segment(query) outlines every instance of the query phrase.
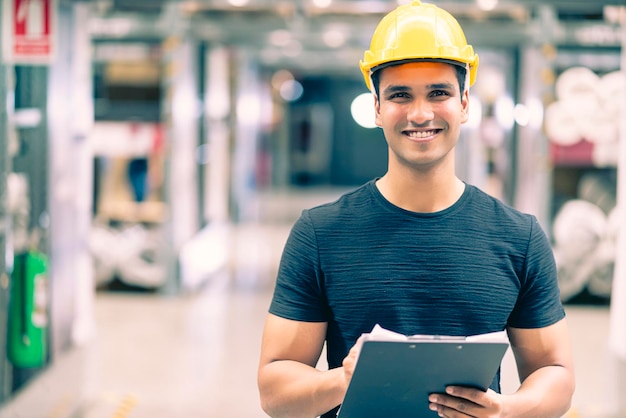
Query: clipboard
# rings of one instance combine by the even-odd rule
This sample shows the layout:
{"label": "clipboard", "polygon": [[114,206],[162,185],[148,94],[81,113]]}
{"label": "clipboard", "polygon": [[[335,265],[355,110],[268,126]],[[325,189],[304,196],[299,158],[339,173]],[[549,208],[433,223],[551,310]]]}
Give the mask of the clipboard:
{"label": "clipboard", "polygon": [[389,341],[367,340],[363,343],[353,375],[337,417],[342,418],[420,417],[436,417],[437,413],[429,409],[428,395],[432,393],[443,393],[447,385],[460,385],[487,390],[497,372],[508,346],[508,341],[481,341],[469,340],[464,337],[446,337],[410,338],[403,341]]}

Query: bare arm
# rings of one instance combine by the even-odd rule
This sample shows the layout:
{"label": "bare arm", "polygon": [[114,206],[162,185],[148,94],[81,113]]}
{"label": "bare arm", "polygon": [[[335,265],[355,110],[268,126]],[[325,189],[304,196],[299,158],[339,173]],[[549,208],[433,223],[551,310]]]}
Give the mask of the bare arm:
{"label": "bare arm", "polygon": [[545,417],[559,417],[565,414],[569,408],[575,385],[574,368],[567,322],[564,319],[548,327],[536,329],[524,329],[510,328],[508,331],[522,386],[515,393],[515,410],[527,410],[522,416]]}
{"label": "bare arm", "polygon": [[500,395],[491,390],[484,392],[476,389],[460,387],[449,387],[446,394],[434,394],[430,396],[431,409],[438,411],[440,415],[449,418],[463,417],[542,418],[554,418],[561,417],[568,411],[575,386],[572,355],[566,321],[562,320],[555,324],[544,328],[532,329],[509,328],[508,332],[511,345],[516,361],[521,382],[519,389],[511,395]]}
{"label": "bare arm", "polygon": [[267,414],[273,417],[316,417],[332,409],[342,402],[347,386],[347,380],[342,367],[328,371],[319,371],[315,367],[323,348],[327,325],[326,323],[317,323],[293,321],[269,314],[266,322],[262,340],[261,355],[258,373],[258,383],[262,407]]}

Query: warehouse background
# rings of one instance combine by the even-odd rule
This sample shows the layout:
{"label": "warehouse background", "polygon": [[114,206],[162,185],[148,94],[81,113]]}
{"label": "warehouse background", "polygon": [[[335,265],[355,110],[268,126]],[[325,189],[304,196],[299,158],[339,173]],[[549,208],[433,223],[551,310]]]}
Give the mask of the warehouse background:
{"label": "warehouse background", "polygon": [[[213,357],[215,347],[203,339],[217,338],[225,351],[243,343],[218,331],[226,324],[256,338],[262,324],[252,319],[263,316],[285,234],[302,209],[326,201],[385,172],[386,148],[381,132],[371,126],[371,100],[357,66],[379,19],[399,3],[382,0],[2,0],[0,82],[0,248],[6,255],[0,261],[0,416],[95,416],[110,407],[100,385],[117,385],[114,375],[94,379],[64,378],[68,370],[84,372],[85,350],[94,345],[110,353],[111,368],[133,349],[122,339],[144,334],[173,304],[200,317],[180,341]],[[471,91],[472,115],[459,144],[458,175],[511,205],[537,216],[554,246],[562,297],[573,322],[573,340],[581,345],[579,389],[571,416],[626,417],[626,407],[618,395],[626,379],[626,278],[623,237],[626,145],[626,6],[622,0],[581,1],[489,0],[432,1],[457,17],[481,59],[477,82]],[[215,386],[209,411],[233,404],[230,386]],[[151,404],[123,392],[113,401],[141,405]],[[249,382],[246,405],[257,412],[254,382]],[[256,345],[250,346],[245,374],[256,368]],[[205,366],[212,361],[198,353],[194,362]],[[128,334],[113,331],[128,322]],[[201,406],[185,416],[203,416]],[[146,315],[125,305],[144,306]],[[180,359],[154,358],[156,364]],[[163,336],[176,333],[165,325]]]}

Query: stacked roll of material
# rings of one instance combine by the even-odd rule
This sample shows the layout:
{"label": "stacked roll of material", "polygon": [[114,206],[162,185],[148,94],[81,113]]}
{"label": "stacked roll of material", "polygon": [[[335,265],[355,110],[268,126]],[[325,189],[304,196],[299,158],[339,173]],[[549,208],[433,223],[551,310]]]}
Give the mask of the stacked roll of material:
{"label": "stacked roll of material", "polygon": [[117,278],[127,284],[147,288],[157,288],[163,285],[166,279],[165,250],[166,246],[163,240],[161,231],[157,228],[151,228],[138,224],[133,224],[120,227],[113,227],[102,225],[93,226],[90,241],[90,247],[94,264],[96,284],[99,288]]}
{"label": "stacked roll of material", "polygon": [[580,199],[574,199],[565,203],[556,215],[553,226],[554,246],[554,251],[559,277],[559,284],[562,299],[566,301],[577,295],[585,289],[591,294],[601,298],[610,298],[615,264],[617,231],[620,221],[617,216],[615,208],[607,215],[601,208],[590,202]]}
{"label": "stacked roll of material", "polygon": [[570,146],[584,140],[594,143],[592,159],[595,165],[600,166],[616,165],[618,139],[619,135],[619,115],[626,97],[626,74],[622,71],[616,71],[600,76],[585,67],[572,67],[560,74],[555,83],[555,92],[557,100],[548,106],[545,113],[545,132],[550,141],[562,146]]}

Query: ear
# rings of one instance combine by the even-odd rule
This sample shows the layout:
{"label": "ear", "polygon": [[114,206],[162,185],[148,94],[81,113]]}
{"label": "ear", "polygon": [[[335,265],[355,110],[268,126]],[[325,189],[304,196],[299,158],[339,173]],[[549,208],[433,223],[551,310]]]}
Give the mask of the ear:
{"label": "ear", "polygon": [[464,123],[469,119],[469,90],[465,89],[462,95],[461,99],[461,103],[462,109],[461,108],[462,117],[461,122]]}
{"label": "ear", "polygon": [[374,98],[375,116],[375,122],[376,126],[381,127],[382,127],[382,123],[380,115],[380,102],[377,95],[374,93],[372,93]]}

